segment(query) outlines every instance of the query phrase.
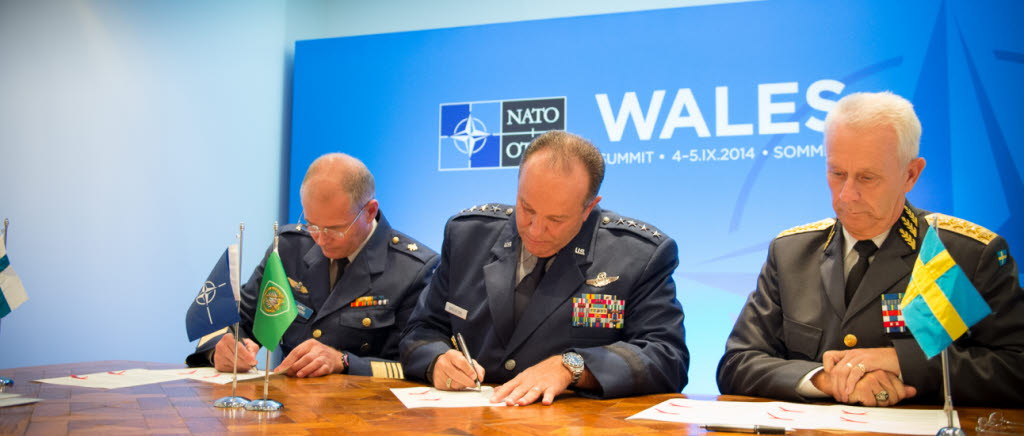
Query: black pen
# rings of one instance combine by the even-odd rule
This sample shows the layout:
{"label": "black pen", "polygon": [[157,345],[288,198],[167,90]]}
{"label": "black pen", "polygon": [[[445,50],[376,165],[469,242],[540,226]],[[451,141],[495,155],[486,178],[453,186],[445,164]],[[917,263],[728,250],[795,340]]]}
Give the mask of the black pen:
{"label": "black pen", "polygon": [[474,380],[476,384],[476,390],[481,390],[481,384],[477,376],[474,365],[467,346],[461,333],[457,333],[456,336],[458,343],[458,348],[460,348],[470,366],[473,371]]}
{"label": "black pen", "polygon": [[779,435],[784,434],[791,429],[784,427],[778,427],[758,425],[749,426],[731,425],[703,424],[699,426],[709,432],[749,433],[756,434],[770,434]]}

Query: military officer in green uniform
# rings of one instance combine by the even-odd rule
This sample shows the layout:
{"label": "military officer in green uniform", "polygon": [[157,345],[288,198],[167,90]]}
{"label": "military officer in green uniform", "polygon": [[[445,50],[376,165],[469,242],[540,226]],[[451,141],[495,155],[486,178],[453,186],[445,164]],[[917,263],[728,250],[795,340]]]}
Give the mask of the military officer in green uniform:
{"label": "military officer in green uniform", "polygon": [[918,153],[921,126],[910,102],[889,92],[852,94],[841,99],[826,117],[825,134],[827,176],[836,217],[784,231],[772,242],[755,290],[749,297],[726,344],[726,351],[719,364],[717,378],[721,393],[768,397],[794,401],[817,401],[828,398],[839,402],[872,406],[891,406],[906,400],[931,403],[942,402],[941,358],[928,359],[900,320],[898,302],[906,288],[928,226],[934,226],[950,254],[993,310],[949,348],[953,398],[958,404],[1021,405],[1024,401],[1024,300],[1015,263],[1003,238],[977,225],[952,217],[918,209],[905,200],[926,165]]}
{"label": "military officer in green uniform", "polygon": [[[429,282],[438,257],[435,251],[390,226],[374,197],[375,186],[373,176],[362,162],[341,152],[320,156],[310,166],[299,190],[306,223],[286,226],[279,232],[279,253],[300,314],[282,336],[281,347],[285,356],[278,368],[295,377],[311,377],[337,373],[403,378],[404,374],[397,361],[400,336],[421,292]],[[260,345],[252,340],[252,328],[265,262],[265,257],[241,291],[240,328],[245,339],[239,347],[238,360],[239,372],[254,367]],[[232,334],[215,334],[201,339],[195,353],[185,360],[191,366],[213,366],[223,371],[231,371],[234,360],[234,342]]]}

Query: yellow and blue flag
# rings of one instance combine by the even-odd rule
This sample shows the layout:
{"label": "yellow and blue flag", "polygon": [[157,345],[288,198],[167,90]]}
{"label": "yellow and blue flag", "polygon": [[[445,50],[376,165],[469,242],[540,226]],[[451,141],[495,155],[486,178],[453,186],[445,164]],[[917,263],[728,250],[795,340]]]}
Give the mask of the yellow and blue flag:
{"label": "yellow and blue flag", "polygon": [[941,241],[934,226],[930,226],[926,234],[913,269],[909,285],[901,302],[902,313],[907,326],[929,359],[935,356],[966,332],[969,328],[990,313],[991,309],[952,257]]}
{"label": "yellow and blue flag", "polygon": [[27,300],[28,298],[22,283],[10,265],[3,240],[0,237],[0,318],[4,317]]}

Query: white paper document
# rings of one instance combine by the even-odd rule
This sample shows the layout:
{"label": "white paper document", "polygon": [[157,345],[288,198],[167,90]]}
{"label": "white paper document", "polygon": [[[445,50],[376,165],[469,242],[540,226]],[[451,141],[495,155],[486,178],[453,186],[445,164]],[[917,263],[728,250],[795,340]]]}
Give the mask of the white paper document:
{"label": "white paper document", "polygon": [[[196,380],[210,383],[223,384],[231,382],[233,375],[229,372],[219,372],[214,368],[184,368],[180,369],[157,370],[139,369],[132,369],[85,374],[74,374],[62,377],[34,380],[34,382],[46,383],[82,387],[109,389],[121,388],[186,379]],[[239,381],[262,377],[264,373],[253,371],[238,374]]]}
{"label": "white paper document", "polygon": [[[222,384],[230,383],[232,380],[232,372],[221,372],[211,367],[203,367],[201,368],[188,368],[168,370],[151,370],[151,372],[162,372],[179,376],[179,378],[184,378],[201,381],[209,383]],[[238,372],[237,377],[238,381],[242,381],[265,377],[264,372],[254,368],[247,372]],[[273,371],[270,375],[276,375]]]}
{"label": "white paper document", "polygon": [[[948,424],[943,410],[922,410],[864,407],[841,405],[815,405],[781,402],[700,401],[679,398],[667,400],[626,419],[644,419],[695,424],[713,424],[746,426],[761,425],[801,429],[830,429],[854,431],[892,433],[914,435],[933,435]],[[959,427],[959,421],[954,411],[954,423]]]}
{"label": "white paper document", "polygon": [[26,397],[20,395],[15,393],[0,393],[0,408],[19,405],[32,403],[42,401],[40,398]]}
{"label": "white paper document", "polygon": [[430,387],[398,388],[391,388],[394,395],[408,408],[449,408],[472,407],[505,407],[505,402],[493,403],[489,401],[493,394],[494,387],[482,386],[480,391],[467,390],[461,391],[445,391]]}

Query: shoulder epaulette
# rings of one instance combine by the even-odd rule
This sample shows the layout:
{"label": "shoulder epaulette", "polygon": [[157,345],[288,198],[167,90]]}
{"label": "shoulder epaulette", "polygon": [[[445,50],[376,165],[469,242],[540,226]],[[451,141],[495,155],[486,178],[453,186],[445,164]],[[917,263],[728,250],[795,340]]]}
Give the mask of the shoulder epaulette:
{"label": "shoulder epaulette", "polygon": [[777,235],[776,238],[802,233],[816,231],[822,231],[833,227],[835,223],[835,218],[827,218],[822,220],[815,222],[794,227],[786,230]]}
{"label": "shoulder epaulette", "polygon": [[304,228],[301,224],[287,224],[278,228],[278,234],[291,233],[300,233],[306,230]]}
{"label": "shoulder epaulette", "polygon": [[653,242],[658,243],[667,239],[668,237],[653,225],[636,220],[632,218],[617,215],[609,211],[603,211],[600,222],[601,228],[629,231]]}
{"label": "shoulder epaulette", "polygon": [[962,219],[938,213],[932,213],[924,217],[930,224],[940,229],[960,234],[976,240],[986,245],[999,235],[983,227]]}
{"label": "shoulder epaulette", "polygon": [[393,231],[388,246],[395,250],[405,253],[422,260],[425,261],[430,257],[433,252],[429,247],[422,246],[419,242],[414,240],[403,234]]}
{"label": "shoulder epaulette", "polygon": [[454,216],[455,218],[467,216],[488,216],[498,218],[506,218],[512,215],[514,209],[512,206],[508,205],[494,203],[492,204],[486,204],[478,206],[474,206],[464,209]]}

